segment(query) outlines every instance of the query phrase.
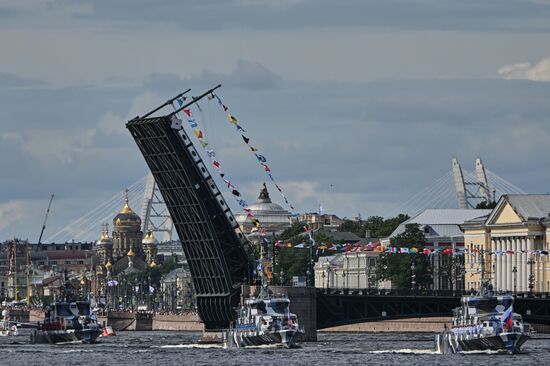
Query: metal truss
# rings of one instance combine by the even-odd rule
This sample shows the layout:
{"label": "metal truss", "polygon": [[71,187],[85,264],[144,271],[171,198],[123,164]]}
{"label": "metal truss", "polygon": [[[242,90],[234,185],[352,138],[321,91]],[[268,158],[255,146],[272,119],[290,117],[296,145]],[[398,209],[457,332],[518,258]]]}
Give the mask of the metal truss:
{"label": "metal truss", "polygon": [[144,157],[159,189],[179,237],[188,262],[196,291],[199,314],[207,330],[228,328],[231,322],[237,318],[235,310],[240,300],[240,286],[252,277],[253,262],[247,252],[246,240],[241,231],[227,204],[185,131],[171,128],[171,115],[161,117],[132,119],[126,125]]}

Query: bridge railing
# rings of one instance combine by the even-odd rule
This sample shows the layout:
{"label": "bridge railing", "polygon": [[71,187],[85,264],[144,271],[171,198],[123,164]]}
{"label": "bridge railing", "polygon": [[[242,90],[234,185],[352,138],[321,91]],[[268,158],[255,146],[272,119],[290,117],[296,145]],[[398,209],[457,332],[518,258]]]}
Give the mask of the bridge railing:
{"label": "bridge railing", "polygon": [[[329,295],[358,295],[381,296],[406,296],[413,297],[424,296],[447,297],[459,297],[467,295],[476,295],[476,293],[471,291],[457,290],[427,290],[395,289],[381,289],[373,288],[369,289],[341,288],[318,288],[318,292]],[[508,294],[512,294],[519,298],[542,298],[540,299],[550,298],[550,293],[544,292],[535,292],[531,293],[525,292],[495,292],[496,295]]]}

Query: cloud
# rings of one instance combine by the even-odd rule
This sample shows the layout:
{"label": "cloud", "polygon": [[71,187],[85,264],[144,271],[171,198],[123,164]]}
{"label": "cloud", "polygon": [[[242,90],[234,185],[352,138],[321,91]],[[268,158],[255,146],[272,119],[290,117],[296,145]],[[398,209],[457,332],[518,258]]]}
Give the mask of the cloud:
{"label": "cloud", "polygon": [[271,71],[259,63],[240,59],[237,60],[235,68],[228,74],[204,70],[197,76],[192,76],[187,79],[175,74],[165,74],[155,73],[148,76],[145,81],[145,86],[157,89],[164,89],[168,87],[179,91],[182,85],[199,86],[212,86],[222,83],[225,87],[252,90],[264,90],[273,89],[281,86],[283,80],[281,76]]}
{"label": "cloud", "polygon": [[21,202],[15,201],[9,201],[4,203],[0,203],[0,232],[21,220],[25,217],[23,206]]}
{"label": "cloud", "polygon": [[[78,22],[88,26],[91,22],[97,22],[127,26],[132,25],[142,27],[144,23],[165,26],[169,24],[189,30],[199,30],[216,31],[245,29],[264,30],[277,30],[336,27],[361,27],[373,29],[428,30],[445,30],[490,31],[494,30],[549,31],[548,18],[550,11],[548,1],[536,1],[499,0],[497,7],[492,0],[467,0],[459,2],[451,0],[396,0],[392,1],[380,0],[349,0],[345,2],[337,2],[330,0],[291,0],[279,1],[251,0],[199,1],[166,0],[161,2],[125,0],[115,1],[97,0],[92,3],[56,1],[45,11],[49,18],[54,10],[63,21],[57,22],[61,27]],[[22,13],[26,12],[35,15],[30,6],[20,7]]]}
{"label": "cloud", "polygon": [[12,88],[25,87],[45,85],[43,82],[36,80],[21,77],[14,74],[0,72],[0,88],[4,88],[7,89]]}
{"label": "cloud", "polygon": [[501,78],[509,80],[520,80],[543,81],[550,81],[550,57],[543,59],[533,66],[530,62],[512,64],[503,66],[498,70],[498,74]]}

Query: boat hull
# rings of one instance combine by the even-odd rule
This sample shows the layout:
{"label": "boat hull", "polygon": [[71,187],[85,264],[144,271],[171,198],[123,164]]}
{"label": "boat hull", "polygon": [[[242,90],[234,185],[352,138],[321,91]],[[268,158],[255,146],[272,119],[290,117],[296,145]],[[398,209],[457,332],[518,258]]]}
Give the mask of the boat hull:
{"label": "boat hull", "polygon": [[55,344],[64,343],[95,343],[101,333],[99,329],[83,329],[81,330],[37,330],[31,334],[31,343]]}
{"label": "boat hull", "polygon": [[487,337],[479,336],[462,337],[451,333],[446,332],[441,334],[436,335],[436,350],[440,353],[457,353],[481,351],[487,351],[506,352],[511,354],[520,353],[522,345],[530,338],[526,333],[500,333],[502,334]]}
{"label": "boat hull", "polygon": [[268,332],[270,333],[251,331],[243,332],[232,329],[224,332],[224,343],[227,348],[241,348],[262,346],[269,345],[279,345],[286,348],[292,348],[297,347],[296,343],[302,332],[291,330],[284,330],[277,332]]}

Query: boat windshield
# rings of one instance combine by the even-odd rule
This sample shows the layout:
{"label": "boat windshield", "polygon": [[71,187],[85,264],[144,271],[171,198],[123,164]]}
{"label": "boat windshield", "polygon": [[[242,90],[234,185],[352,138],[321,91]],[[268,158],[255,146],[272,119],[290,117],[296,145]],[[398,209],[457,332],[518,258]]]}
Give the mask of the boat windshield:
{"label": "boat windshield", "polygon": [[271,304],[272,309],[277,313],[284,314],[288,313],[289,309],[289,302],[287,301],[272,301]]}
{"label": "boat windshield", "polygon": [[512,296],[492,296],[490,297],[471,297],[463,298],[463,303],[468,309],[468,314],[479,313],[499,313],[504,312],[504,310],[513,305],[514,300]]}
{"label": "boat windshield", "polygon": [[63,317],[71,317],[75,315],[71,312],[71,311],[68,303],[57,303],[59,304],[55,304],[55,312],[56,316]]}

